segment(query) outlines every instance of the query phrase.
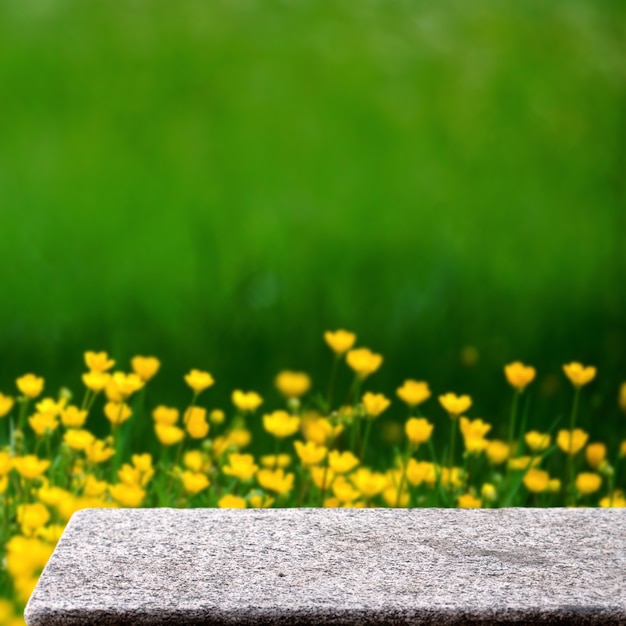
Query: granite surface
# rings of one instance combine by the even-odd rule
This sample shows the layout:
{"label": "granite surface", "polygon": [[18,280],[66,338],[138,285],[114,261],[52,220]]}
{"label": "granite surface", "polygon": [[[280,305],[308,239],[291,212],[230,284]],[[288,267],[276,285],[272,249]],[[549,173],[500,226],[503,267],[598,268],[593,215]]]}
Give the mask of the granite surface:
{"label": "granite surface", "polygon": [[164,625],[169,624],[441,624],[526,622],[576,624],[626,623],[626,509],[514,509],[490,510],[422,509],[321,510],[317,509],[241,510],[195,509],[84,510],[73,516],[25,609],[28,626],[104,624]]}

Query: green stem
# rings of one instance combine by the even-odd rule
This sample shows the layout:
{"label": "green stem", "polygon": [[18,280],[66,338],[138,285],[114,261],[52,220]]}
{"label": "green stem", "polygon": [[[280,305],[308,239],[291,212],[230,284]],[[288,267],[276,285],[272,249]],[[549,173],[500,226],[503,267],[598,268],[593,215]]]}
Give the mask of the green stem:
{"label": "green stem", "polygon": [[570,419],[570,443],[567,460],[567,472],[568,484],[566,490],[566,500],[569,495],[571,505],[575,504],[575,499],[574,484],[575,480],[574,475],[574,456],[571,452],[573,441],[573,434],[575,427],[578,410],[580,393],[580,387],[575,387],[575,392]]}
{"label": "green stem", "polygon": [[517,444],[514,452],[512,449],[515,434],[515,430],[517,415],[518,405],[520,393],[518,390],[515,390],[512,403],[510,419],[509,424],[508,445],[510,453],[516,457],[519,446]]}

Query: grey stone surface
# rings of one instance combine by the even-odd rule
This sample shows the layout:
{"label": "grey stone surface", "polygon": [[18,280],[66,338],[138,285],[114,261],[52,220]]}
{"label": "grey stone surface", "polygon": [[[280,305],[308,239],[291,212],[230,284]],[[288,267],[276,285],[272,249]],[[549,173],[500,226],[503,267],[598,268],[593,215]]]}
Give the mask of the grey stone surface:
{"label": "grey stone surface", "polygon": [[626,623],[626,510],[574,509],[517,509],[489,510],[417,509],[322,510],[318,509],[238,510],[195,509],[87,510],[74,514],[25,610],[28,626],[90,624],[428,624],[530,622],[555,623]]}

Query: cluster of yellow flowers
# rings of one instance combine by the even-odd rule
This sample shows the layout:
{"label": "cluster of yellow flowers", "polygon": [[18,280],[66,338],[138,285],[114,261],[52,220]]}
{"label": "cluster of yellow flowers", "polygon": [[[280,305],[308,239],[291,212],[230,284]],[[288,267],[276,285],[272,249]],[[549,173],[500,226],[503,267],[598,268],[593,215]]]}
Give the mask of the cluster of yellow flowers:
{"label": "cluster of yellow flowers", "polygon": [[[367,465],[368,460],[381,461],[379,443],[375,455],[368,448],[373,424],[393,403],[382,393],[363,389],[367,378],[381,367],[384,358],[366,348],[355,348],[356,334],[341,330],[323,335],[334,356],[326,398],[306,399],[313,384],[306,372],[281,371],[273,382],[285,401],[282,407],[262,413],[259,424],[275,443],[271,453],[245,451],[252,443],[251,421],[265,401],[256,391],[233,390],[230,418],[224,409],[203,407],[199,399],[215,382],[209,372],[193,369],[183,378],[192,395],[184,410],[159,404],[150,411],[156,443],[148,450],[135,450],[124,459],[124,442],[146,400],[140,396],[144,387],[160,370],[158,358],[137,356],[131,360],[131,372],[113,371],[116,362],[105,352],[85,352],[84,394],[80,403],[73,404],[71,392],[63,388],[56,397],[42,397],[45,379],[29,373],[16,379],[17,397],[0,393],[0,417],[7,428],[0,428],[0,548],[3,564],[0,579],[0,625],[23,623],[19,614],[72,513],[85,507],[212,506],[233,508],[287,506],[366,507],[379,506],[400,507],[429,506],[494,507],[518,505],[626,506],[620,462],[626,454],[626,440],[611,450],[602,442],[588,442],[589,434],[576,426],[580,392],[596,375],[596,369],[572,362],[562,369],[573,386],[574,395],[568,428],[525,431],[525,419],[518,425],[518,404],[535,377],[535,369],[515,361],[504,368],[505,378],[514,390],[507,440],[487,438],[493,426],[479,418],[468,418],[473,398],[448,392],[438,396],[439,411],[450,418],[444,426],[450,442],[438,451],[433,442],[434,425],[420,410],[432,395],[427,381],[405,380],[395,393],[408,412],[402,428],[403,444],[395,449],[386,468]],[[334,408],[332,399],[337,368],[344,361],[354,377],[345,403]],[[109,434],[99,438],[86,425],[99,414],[109,422]],[[626,413],[626,382],[618,390],[618,405]],[[462,440],[462,450],[456,450],[457,430]]]}

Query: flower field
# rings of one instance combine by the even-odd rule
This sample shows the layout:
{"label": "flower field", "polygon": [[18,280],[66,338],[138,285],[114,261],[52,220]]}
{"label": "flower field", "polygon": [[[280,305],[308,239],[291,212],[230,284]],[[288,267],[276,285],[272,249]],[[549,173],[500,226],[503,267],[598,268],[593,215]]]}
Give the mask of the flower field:
{"label": "flower field", "polygon": [[[329,352],[329,377],[318,392],[305,372],[281,371],[273,381],[284,402],[270,408],[256,391],[235,389],[229,409],[212,407],[211,388],[216,383],[209,372],[193,369],[180,380],[189,389],[188,406],[145,405],[144,389],[160,371],[157,357],[133,357],[128,374],[106,352],[86,352],[81,389],[50,394],[42,377],[28,373],[16,379],[16,392],[0,393],[0,521],[2,554],[0,624],[22,624],[21,611],[68,520],[75,511],[89,507],[379,507],[626,506],[626,473],[619,463],[626,454],[626,439],[603,442],[577,426],[580,397],[597,376],[596,368],[575,362],[563,365],[563,374],[571,383],[571,393],[563,397],[564,415],[540,431],[527,428],[528,395],[537,371],[517,361],[504,367],[504,380],[511,386],[511,411],[504,439],[491,438],[492,423],[472,415],[472,397],[444,390],[432,391],[426,381],[406,380],[393,392],[382,393],[369,384],[371,375],[383,365],[383,356],[356,344],[356,335],[343,329],[323,334]],[[157,446],[128,450],[128,435],[135,419],[151,419]],[[394,446],[381,444],[380,415],[393,411],[402,416],[402,427]],[[347,368],[353,377],[349,389],[337,388],[338,368]],[[616,401],[626,413],[626,383],[616,382]],[[259,421],[271,446],[253,440],[252,426]],[[108,432],[101,434],[91,425],[105,418]],[[433,432],[443,431],[445,445],[434,445]]]}

